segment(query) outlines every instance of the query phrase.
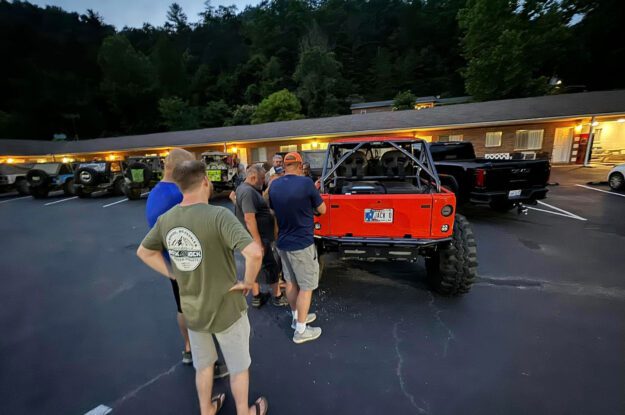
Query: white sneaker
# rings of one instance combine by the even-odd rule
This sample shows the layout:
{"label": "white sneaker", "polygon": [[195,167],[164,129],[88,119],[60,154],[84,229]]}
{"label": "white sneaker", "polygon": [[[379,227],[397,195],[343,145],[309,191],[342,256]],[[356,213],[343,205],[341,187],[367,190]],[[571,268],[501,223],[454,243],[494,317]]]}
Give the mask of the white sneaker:
{"label": "white sneaker", "polygon": [[[315,313],[309,313],[307,316],[306,320],[306,324],[309,324],[315,321],[317,317]],[[291,327],[294,331],[296,328],[296,322],[298,322],[294,319],[293,318]]]}
{"label": "white sneaker", "polygon": [[313,327],[307,326],[304,332],[302,333],[295,331],[293,338],[293,343],[299,344],[315,340],[320,337],[322,333],[322,329],[318,327]]}

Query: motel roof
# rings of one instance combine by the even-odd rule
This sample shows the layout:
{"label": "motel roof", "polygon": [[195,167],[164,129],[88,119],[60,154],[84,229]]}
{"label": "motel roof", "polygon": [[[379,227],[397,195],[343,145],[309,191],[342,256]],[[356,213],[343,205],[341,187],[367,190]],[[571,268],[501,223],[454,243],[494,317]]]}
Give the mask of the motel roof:
{"label": "motel roof", "polygon": [[625,114],[625,90],[617,90],[545,96],[461,104],[417,110],[393,111],[277,122],[253,125],[235,126],[94,139],[62,142],[0,139],[0,154],[27,156],[53,154],[66,154],[89,153],[184,146],[194,146],[226,143],[284,140],[295,138],[377,134],[403,131],[513,124],[606,115]]}

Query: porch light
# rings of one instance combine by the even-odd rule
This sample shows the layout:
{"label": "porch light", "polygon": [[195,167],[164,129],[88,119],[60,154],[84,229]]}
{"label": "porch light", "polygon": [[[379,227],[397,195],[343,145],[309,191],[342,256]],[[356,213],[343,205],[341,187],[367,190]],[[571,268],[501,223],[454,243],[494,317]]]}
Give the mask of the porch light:
{"label": "porch light", "polygon": [[238,149],[236,146],[235,147],[231,147],[231,150],[229,150],[233,153],[237,153]]}
{"label": "porch light", "polygon": [[161,155],[159,156],[163,157],[167,157],[169,153],[169,151],[166,151],[159,154]]}
{"label": "porch light", "polygon": [[5,161],[9,164],[15,163],[14,162],[15,160],[13,158],[9,158]]}
{"label": "porch light", "polygon": [[576,133],[580,133],[582,131],[583,125],[581,124],[579,124],[575,126],[575,131]]}
{"label": "porch light", "polygon": [[620,123],[621,123],[625,122],[625,118],[620,118],[616,121]]}
{"label": "porch light", "polygon": [[598,126],[599,124],[599,122],[595,121],[594,123],[593,121],[591,125],[594,127]]}
{"label": "porch light", "polygon": [[107,160],[112,161],[116,160],[116,156],[112,154],[110,156],[109,154],[106,158]]}
{"label": "porch light", "polygon": [[319,144],[317,141],[313,141],[311,144],[313,148],[318,148]]}

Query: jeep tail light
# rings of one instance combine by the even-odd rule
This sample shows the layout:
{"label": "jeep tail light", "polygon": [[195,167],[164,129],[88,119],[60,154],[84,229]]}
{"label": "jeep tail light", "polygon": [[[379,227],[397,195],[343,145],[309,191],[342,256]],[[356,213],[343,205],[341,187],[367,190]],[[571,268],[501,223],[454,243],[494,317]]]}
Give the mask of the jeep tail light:
{"label": "jeep tail light", "polygon": [[475,184],[478,187],[484,187],[485,183],[485,179],[486,171],[483,169],[476,169]]}

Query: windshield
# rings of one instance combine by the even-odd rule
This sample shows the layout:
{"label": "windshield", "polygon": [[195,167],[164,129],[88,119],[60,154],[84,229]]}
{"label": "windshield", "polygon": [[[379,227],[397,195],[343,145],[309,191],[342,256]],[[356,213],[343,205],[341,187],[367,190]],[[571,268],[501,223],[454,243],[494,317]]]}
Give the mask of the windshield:
{"label": "windshield", "polygon": [[44,163],[40,164],[37,164],[34,168],[34,169],[41,170],[48,174],[57,174],[58,169],[60,165],[59,163]]}

